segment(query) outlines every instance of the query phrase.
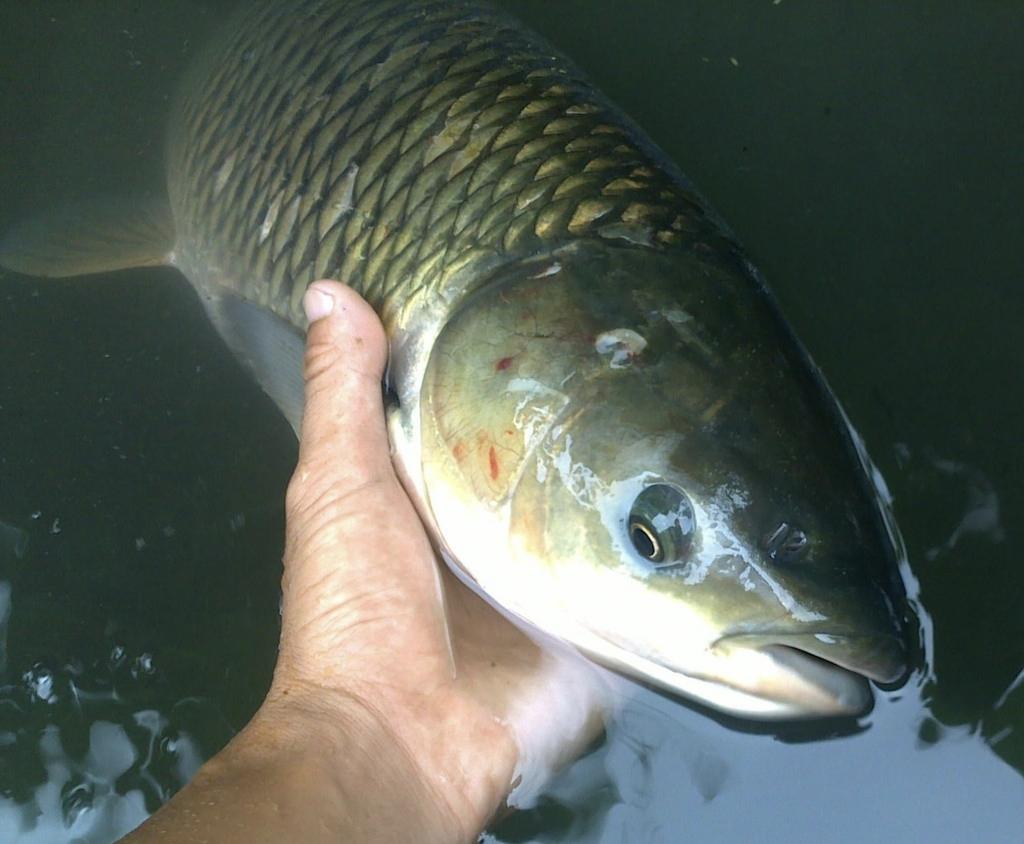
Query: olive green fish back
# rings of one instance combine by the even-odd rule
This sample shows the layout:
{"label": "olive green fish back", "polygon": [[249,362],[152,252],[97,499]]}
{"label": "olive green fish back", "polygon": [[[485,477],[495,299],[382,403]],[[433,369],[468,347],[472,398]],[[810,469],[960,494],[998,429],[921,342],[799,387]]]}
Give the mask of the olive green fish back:
{"label": "olive green fish back", "polygon": [[300,297],[309,281],[326,276],[342,278],[360,290],[392,324],[403,308],[427,295],[445,294],[454,277],[482,276],[505,262],[544,253],[569,239],[588,237],[622,239],[660,249],[679,244],[701,245],[722,236],[695,194],[664,169],[631,124],[585,81],[577,69],[529,31],[490,6],[475,2],[409,2],[405,0],[274,0],[245,6],[185,84],[171,128],[169,183],[178,235],[178,261],[188,273],[225,278],[245,297],[301,325]]}

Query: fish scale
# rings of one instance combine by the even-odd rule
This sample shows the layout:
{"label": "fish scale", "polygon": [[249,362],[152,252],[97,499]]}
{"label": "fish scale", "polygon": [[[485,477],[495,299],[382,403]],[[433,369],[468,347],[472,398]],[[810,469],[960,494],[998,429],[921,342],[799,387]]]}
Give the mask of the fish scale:
{"label": "fish scale", "polygon": [[[571,64],[501,13],[480,3],[400,3],[371,0],[307,0],[250,7],[228,27],[234,37],[199,64],[179,102],[171,148],[170,185],[180,253],[198,256],[195,267],[232,267],[241,294],[301,326],[301,293],[314,276],[340,276],[362,293],[389,321],[418,297],[443,296],[456,271],[464,276],[553,249],[568,239],[599,237],[647,243],[653,248],[679,247],[711,235],[714,229],[689,189],[665,172],[637,138],[629,122],[590,87]],[[646,178],[632,175],[644,165]]]}

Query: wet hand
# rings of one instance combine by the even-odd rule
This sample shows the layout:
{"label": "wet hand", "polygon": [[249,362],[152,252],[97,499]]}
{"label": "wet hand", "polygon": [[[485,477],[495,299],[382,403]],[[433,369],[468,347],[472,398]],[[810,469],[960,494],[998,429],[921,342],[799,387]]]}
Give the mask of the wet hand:
{"label": "wet hand", "polygon": [[425,787],[441,824],[456,832],[450,840],[472,840],[503,801],[524,763],[552,767],[571,755],[601,727],[589,671],[580,664],[544,653],[439,565],[423,527],[391,464],[380,388],[387,351],[385,334],[373,310],[347,286],[321,281],[306,296],[311,321],[306,354],[306,402],[298,464],[287,496],[287,526],[280,657],[265,710],[304,714],[320,730],[339,712],[339,723],[366,724],[379,746],[390,743],[398,758]]}
{"label": "wet hand", "polygon": [[125,840],[131,844],[219,842],[416,842],[434,844],[474,841],[522,774],[533,788],[600,730],[599,685],[584,662],[540,649],[439,566],[428,538],[391,465],[380,386],[388,348],[383,329],[372,309],[350,289],[334,282],[319,282],[306,298],[311,319],[306,358],[306,402],[298,465],[288,491],[280,652],[270,692],[251,722],[166,805]]}

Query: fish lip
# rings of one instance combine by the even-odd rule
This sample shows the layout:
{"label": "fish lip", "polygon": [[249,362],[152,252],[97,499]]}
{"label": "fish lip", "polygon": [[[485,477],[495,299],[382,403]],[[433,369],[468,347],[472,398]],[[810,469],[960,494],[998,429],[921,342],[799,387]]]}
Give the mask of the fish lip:
{"label": "fish lip", "polygon": [[[603,659],[595,653],[594,658],[605,667],[628,677],[633,677],[671,694],[695,701],[716,711],[747,720],[767,722],[859,717],[873,706],[873,696],[866,680],[861,676],[792,648],[770,646],[766,649],[742,648],[757,654],[763,671],[765,661],[772,666],[768,674],[776,680],[783,680],[783,688],[766,689],[751,676],[718,671],[686,670],[670,662],[651,658]],[[799,688],[786,690],[786,675],[797,678]]]}
{"label": "fish lip", "polygon": [[[906,648],[898,635],[890,633],[863,633],[833,628],[794,630],[765,628],[739,631],[722,636],[713,644],[713,648],[723,644],[740,645],[759,650],[775,647],[784,647],[804,653],[839,669],[885,685],[896,684],[904,678],[908,671]],[[851,651],[859,652],[865,656],[860,659],[850,658]]]}
{"label": "fish lip", "polygon": [[798,676],[830,699],[828,705],[823,708],[821,714],[836,716],[859,716],[865,714],[872,707],[874,699],[865,675],[791,645],[774,643],[761,646],[758,650],[770,656],[779,667]]}
{"label": "fish lip", "polygon": [[736,689],[754,694],[800,711],[803,717],[859,717],[871,709],[874,698],[865,674],[839,664],[833,660],[820,657],[806,648],[794,645],[793,640],[799,638],[792,635],[769,636],[745,633],[721,637],[709,650],[728,662],[749,667],[721,675],[720,679]]}
{"label": "fish lip", "polygon": [[576,646],[604,667],[625,675],[639,678],[670,693],[695,700],[716,710],[741,718],[760,721],[799,720],[859,717],[871,709],[875,698],[864,675],[815,656],[799,648],[768,641],[749,642],[757,635],[744,632],[720,637],[700,648],[703,657],[683,661],[651,653],[643,655],[599,634],[595,637],[598,642],[609,647]]}

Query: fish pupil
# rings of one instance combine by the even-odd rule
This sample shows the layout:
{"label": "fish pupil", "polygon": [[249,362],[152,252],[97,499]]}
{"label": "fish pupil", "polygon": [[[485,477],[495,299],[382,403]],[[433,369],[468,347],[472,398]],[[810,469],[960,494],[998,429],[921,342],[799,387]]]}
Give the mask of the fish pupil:
{"label": "fish pupil", "polygon": [[664,555],[659,542],[655,534],[645,525],[639,522],[634,522],[630,528],[631,539],[636,550],[644,558],[654,562],[660,561]]}

